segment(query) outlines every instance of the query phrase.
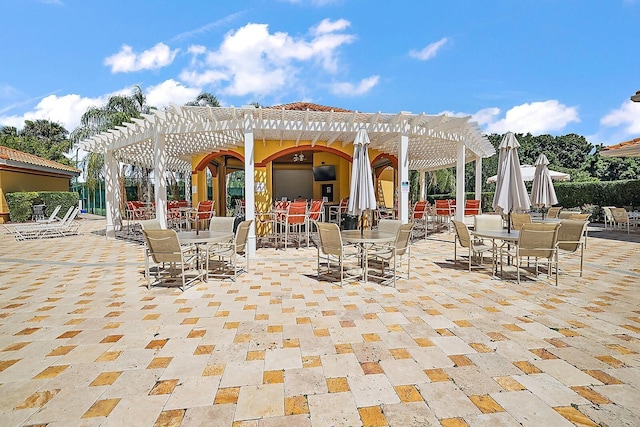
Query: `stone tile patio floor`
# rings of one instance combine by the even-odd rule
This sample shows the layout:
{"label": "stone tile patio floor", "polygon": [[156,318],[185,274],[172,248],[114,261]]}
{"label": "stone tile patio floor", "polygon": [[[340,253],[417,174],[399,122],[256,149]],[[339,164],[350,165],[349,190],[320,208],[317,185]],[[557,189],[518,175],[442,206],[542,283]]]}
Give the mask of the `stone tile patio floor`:
{"label": "stone tile patio floor", "polygon": [[453,234],[441,233],[413,244],[411,280],[399,280],[397,288],[354,282],[342,287],[315,279],[316,249],[259,250],[250,272],[234,283],[211,280],[182,291],[160,287],[147,290],[142,275],[143,255],[141,246],[120,240],[108,241],[93,231],[104,228],[104,221],[83,220],[82,236],[16,243],[11,236],[0,235],[0,425],[95,426],[400,426],[594,426],[640,426],[640,233],[602,232],[590,234],[583,279],[577,274],[578,256],[563,260],[559,287],[546,279],[498,280],[487,270],[466,271],[464,263],[453,264]]}

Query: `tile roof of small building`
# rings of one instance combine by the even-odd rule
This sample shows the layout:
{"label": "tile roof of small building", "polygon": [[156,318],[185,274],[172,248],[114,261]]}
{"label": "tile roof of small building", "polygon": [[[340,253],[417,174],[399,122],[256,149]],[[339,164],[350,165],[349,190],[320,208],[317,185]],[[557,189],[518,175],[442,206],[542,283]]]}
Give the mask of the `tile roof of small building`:
{"label": "tile roof of small building", "polygon": [[601,155],[611,157],[636,157],[640,156],[640,137],[631,140],[623,142],[610,146],[604,148],[600,153]]}
{"label": "tile roof of small building", "polygon": [[349,110],[336,107],[325,106],[313,103],[305,102],[295,102],[293,103],[283,104],[274,106],[266,107],[264,108],[277,109],[291,110],[306,111],[306,110],[313,111],[322,111],[327,112],[331,111],[338,112],[353,112],[353,110]]}
{"label": "tile roof of small building", "polygon": [[48,168],[78,174],[82,171],[78,169],[55,161],[50,160],[34,155],[17,150],[4,146],[0,146],[0,160],[8,160],[34,166]]}

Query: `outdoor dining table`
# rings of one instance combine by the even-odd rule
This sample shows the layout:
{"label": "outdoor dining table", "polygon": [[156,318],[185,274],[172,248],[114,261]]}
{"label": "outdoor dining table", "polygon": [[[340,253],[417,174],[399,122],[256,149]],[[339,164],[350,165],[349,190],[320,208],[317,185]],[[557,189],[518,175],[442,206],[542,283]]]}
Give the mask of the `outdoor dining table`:
{"label": "outdoor dining table", "polygon": [[518,242],[519,238],[519,231],[515,230],[508,231],[506,230],[473,230],[471,232],[472,236],[486,239],[490,239],[492,241],[494,262],[495,273],[493,274],[497,275],[497,269],[498,267],[496,250],[497,252],[497,246],[496,241],[500,241],[505,242],[509,244],[514,244]]}
{"label": "outdoor dining table", "polygon": [[383,232],[376,230],[343,230],[341,234],[343,241],[349,243],[353,243],[357,245],[359,249],[360,261],[363,279],[366,284],[368,277],[367,278],[368,267],[368,249],[374,244],[392,243],[396,238],[395,234]]}
{"label": "outdoor dining table", "polygon": [[190,244],[195,245],[197,259],[199,260],[200,246],[204,244],[225,242],[233,239],[234,234],[230,232],[212,231],[195,231],[181,231],[176,233],[180,244]]}

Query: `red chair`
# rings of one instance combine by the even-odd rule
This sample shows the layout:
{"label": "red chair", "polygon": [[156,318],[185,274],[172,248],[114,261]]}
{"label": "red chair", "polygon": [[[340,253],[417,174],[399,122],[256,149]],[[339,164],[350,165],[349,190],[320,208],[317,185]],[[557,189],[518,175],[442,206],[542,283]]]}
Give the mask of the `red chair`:
{"label": "red chair", "polygon": [[297,237],[298,243],[298,247],[303,231],[306,235],[307,241],[307,247],[309,242],[308,233],[308,222],[306,202],[293,202],[289,204],[286,214],[279,220],[280,229],[280,233],[285,249],[287,248],[290,232],[294,233],[293,235]]}
{"label": "red chair", "polygon": [[466,200],[465,203],[464,215],[467,216],[473,216],[481,214],[481,210],[480,205],[481,201],[479,200]]}
{"label": "red chair", "polygon": [[329,215],[328,222],[334,222],[340,225],[341,221],[341,216],[347,212],[349,197],[343,198],[338,206],[329,206]]}
{"label": "red chair", "polygon": [[428,221],[430,216],[431,206],[428,201],[418,201],[414,206],[411,217],[411,222],[415,223],[414,224],[413,233],[412,238],[426,236],[428,229]]}
{"label": "red chair", "polygon": [[192,215],[190,219],[191,224],[202,229],[208,229],[210,219],[215,215],[214,205],[214,201],[205,200],[205,201],[199,202],[196,210],[192,212]]}
{"label": "red chair", "polygon": [[435,210],[436,218],[438,222],[446,222],[449,229],[450,229],[450,222],[455,212],[455,204],[452,205],[451,200],[435,200]]}
{"label": "red chair", "polygon": [[[320,222],[324,221],[324,202],[321,200],[312,200],[311,204],[308,211],[307,216],[309,230],[310,234],[314,232],[314,222]],[[307,247],[308,245],[308,239],[307,241]]]}

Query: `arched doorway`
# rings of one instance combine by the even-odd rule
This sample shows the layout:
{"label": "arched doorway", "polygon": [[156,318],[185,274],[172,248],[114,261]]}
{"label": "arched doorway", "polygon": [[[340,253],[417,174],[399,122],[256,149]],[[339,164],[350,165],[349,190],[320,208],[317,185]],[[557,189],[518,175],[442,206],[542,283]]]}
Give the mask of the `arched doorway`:
{"label": "arched doorway", "polygon": [[237,153],[230,151],[220,152],[212,153],[205,157],[195,168],[195,172],[205,172],[206,176],[206,199],[215,201],[216,212],[218,216],[226,216],[232,214],[236,199],[244,199],[244,157]]}

